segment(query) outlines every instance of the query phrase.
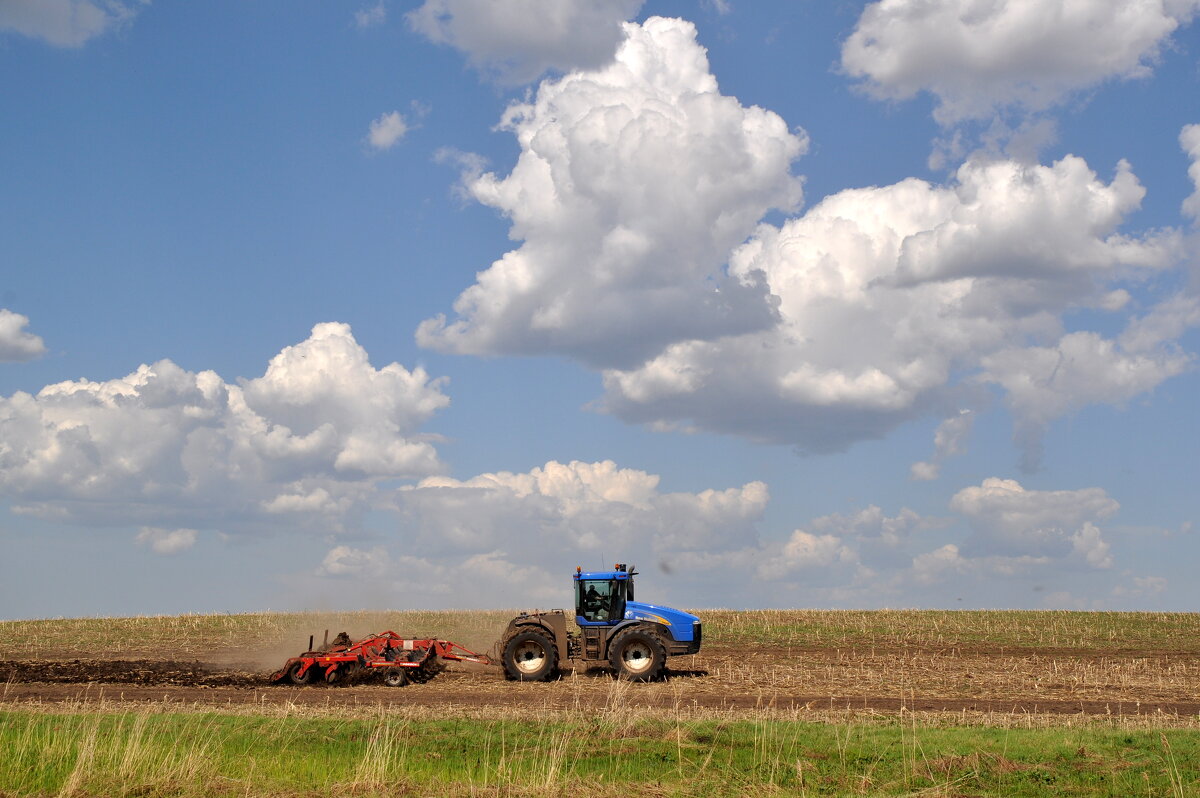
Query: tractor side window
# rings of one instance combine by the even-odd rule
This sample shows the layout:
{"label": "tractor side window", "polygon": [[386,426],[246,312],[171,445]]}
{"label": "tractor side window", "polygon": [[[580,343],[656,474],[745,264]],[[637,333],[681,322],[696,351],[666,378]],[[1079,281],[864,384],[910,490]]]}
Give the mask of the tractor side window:
{"label": "tractor side window", "polygon": [[577,602],[578,614],[590,622],[606,622],[613,617],[614,601],[617,597],[613,589],[614,583],[609,580],[580,580],[577,584]]}

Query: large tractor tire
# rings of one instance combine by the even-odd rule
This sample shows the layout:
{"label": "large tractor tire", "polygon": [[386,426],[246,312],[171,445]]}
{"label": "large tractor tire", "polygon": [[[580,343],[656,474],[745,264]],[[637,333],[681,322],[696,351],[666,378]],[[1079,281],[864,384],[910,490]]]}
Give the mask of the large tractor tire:
{"label": "large tractor tire", "polygon": [[642,628],[632,628],[618,634],[609,647],[610,663],[619,678],[642,682],[654,680],[660,677],[665,667],[666,657],[666,649],[660,638],[655,632]]}
{"label": "large tractor tire", "polygon": [[558,674],[558,652],[553,640],[547,633],[539,629],[529,629],[517,633],[510,638],[504,646],[502,660],[506,676],[509,680],[524,681],[549,681]]}

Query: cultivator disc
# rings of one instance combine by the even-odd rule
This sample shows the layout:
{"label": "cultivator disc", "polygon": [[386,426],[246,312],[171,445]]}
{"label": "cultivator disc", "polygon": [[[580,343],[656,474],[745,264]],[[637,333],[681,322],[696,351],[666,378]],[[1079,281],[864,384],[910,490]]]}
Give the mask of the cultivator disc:
{"label": "cultivator disc", "polygon": [[311,650],[288,660],[281,669],[272,675],[271,681],[277,683],[286,681],[302,686],[319,683],[344,685],[378,680],[389,686],[402,686],[409,683],[426,683],[444,670],[446,661],[466,661],[491,665],[488,655],[473,652],[453,642],[433,639],[404,638],[390,631],[352,642],[343,631],[329,647],[319,651]]}
{"label": "cultivator disc", "polygon": [[422,663],[419,667],[415,668],[407,673],[409,681],[420,684],[425,683],[433,679],[445,669],[445,663],[436,656]]}

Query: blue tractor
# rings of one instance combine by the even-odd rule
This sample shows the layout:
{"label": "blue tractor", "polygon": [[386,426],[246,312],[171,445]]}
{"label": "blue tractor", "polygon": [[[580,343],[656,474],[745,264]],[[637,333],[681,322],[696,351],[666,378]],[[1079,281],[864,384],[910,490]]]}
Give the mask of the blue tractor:
{"label": "blue tractor", "polygon": [[699,617],[676,609],[634,601],[634,569],[618,563],[612,571],[584,572],[578,567],[574,575],[576,632],[568,630],[568,620],[564,609],[520,614],[509,623],[500,645],[502,663],[508,680],[547,681],[557,677],[560,666],[571,659],[587,665],[605,663],[610,665],[619,677],[635,681],[649,681],[660,677],[664,671],[667,656],[698,653],[701,644],[702,626]]}

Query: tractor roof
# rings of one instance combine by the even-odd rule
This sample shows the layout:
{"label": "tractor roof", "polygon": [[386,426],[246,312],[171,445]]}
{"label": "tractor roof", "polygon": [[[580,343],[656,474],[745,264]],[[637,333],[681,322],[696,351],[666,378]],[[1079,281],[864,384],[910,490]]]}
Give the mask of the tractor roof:
{"label": "tractor roof", "polygon": [[600,572],[576,572],[573,577],[577,580],[583,579],[586,580],[600,580],[623,579],[628,579],[633,575],[623,571],[602,571]]}
{"label": "tractor roof", "polygon": [[633,567],[628,567],[624,564],[617,564],[612,571],[584,572],[578,566],[574,575],[575,580],[585,579],[592,580],[609,580],[616,579],[620,580],[629,579],[637,573]]}

